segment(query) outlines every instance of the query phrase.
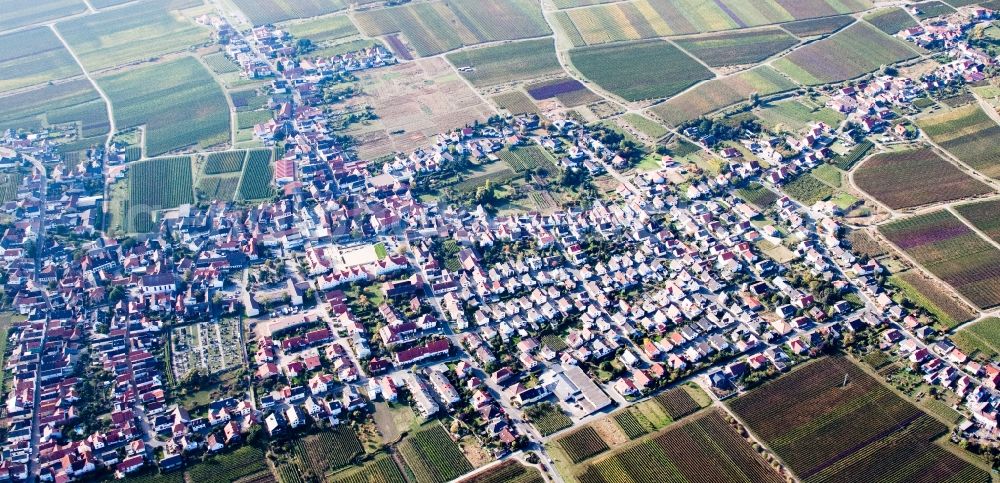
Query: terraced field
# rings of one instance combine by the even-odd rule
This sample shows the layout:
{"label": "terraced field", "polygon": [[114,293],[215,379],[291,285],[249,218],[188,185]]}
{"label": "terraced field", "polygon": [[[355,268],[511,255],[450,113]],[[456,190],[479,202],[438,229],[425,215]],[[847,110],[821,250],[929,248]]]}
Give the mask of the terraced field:
{"label": "terraced field", "polygon": [[869,24],[862,22],[853,25],[827,38],[802,47],[774,62],[774,66],[800,83],[807,85],[819,85],[852,79],[877,69],[881,66],[892,64],[917,57],[917,53],[901,40],[889,36]]}
{"label": "terraced field", "polygon": [[194,145],[205,147],[226,142],[230,134],[229,110],[223,91],[203,66],[195,58],[183,57],[177,60],[135,69],[96,79],[112,100],[118,128],[146,125],[146,144],[148,156],[154,156]]}
{"label": "terraced field", "polygon": [[740,73],[706,82],[653,108],[652,112],[668,123],[675,125],[685,122],[744,101],[748,101],[751,95],[767,96],[796,89],[798,86],[769,66],[764,65]]}
{"label": "terraced field", "polygon": [[209,30],[179,17],[178,10],[202,4],[196,0],[164,0],[150,3],[139,3],[76,18],[58,23],[56,27],[90,72],[128,63],[147,60],[172,52],[185,50],[194,45],[208,41]]}
{"label": "terraced field", "polygon": [[[563,70],[557,58],[553,39],[539,39],[508,43],[461,51],[447,55],[448,60],[458,69],[460,74],[475,85],[480,87],[526,80],[563,73]],[[517,68],[512,68],[512,63],[516,63]]]}
{"label": "terraced field", "polygon": [[82,73],[70,54],[51,30],[45,27],[40,27],[11,34],[0,36],[0,45],[4,46],[0,51],[0,93],[26,87],[68,78]]}
{"label": "terraced field", "polygon": [[570,58],[574,66],[586,77],[610,92],[630,101],[669,97],[678,93],[703,80],[713,78],[714,74],[698,62],[670,43],[660,40],[619,43],[609,45],[574,49],[570,51]]}
{"label": "terraced field", "polygon": [[977,234],[949,212],[944,210],[914,217],[881,226],[879,231],[897,246],[906,252],[931,273],[946,282],[980,308],[985,308],[1000,305],[1000,251]]}
{"label": "terraced field", "polygon": [[879,201],[893,209],[909,208],[934,203],[956,200],[990,193],[994,191],[988,186],[963,172],[927,147],[915,150],[878,154],[865,161],[854,174],[854,180],[858,187]]}
{"label": "terraced field", "polygon": [[973,103],[944,113],[918,119],[917,124],[931,139],[964,163],[984,174],[996,179],[1000,179],[1000,148],[994,140],[1000,139],[1000,127],[977,104]]}

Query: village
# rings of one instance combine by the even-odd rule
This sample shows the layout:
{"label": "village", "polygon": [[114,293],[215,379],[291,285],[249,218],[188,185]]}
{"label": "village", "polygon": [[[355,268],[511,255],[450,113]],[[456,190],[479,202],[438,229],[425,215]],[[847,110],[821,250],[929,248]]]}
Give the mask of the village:
{"label": "village", "polygon": [[[274,199],[250,205],[218,200],[149,214],[156,222],[153,232],[119,239],[105,234],[101,211],[107,173],[126,165],[124,150],[95,148],[88,159],[69,167],[45,137],[8,131],[0,140],[0,164],[25,170],[16,198],[2,206],[4,292],[15,314],[3,370],[5,420],[0,481],[78,481],[104,474],[121,478],[150,471],[168,473],[265,438],[289,438],[309,427],[332,428],[371,421],[374,402],[412,407],[421,420],[457,421],[453,438],[473,437],[494,460],[536,453],[549,480],[560,481],[544,446],[559,433],[543,435],[532,423],[529,408],[550,403],[578,425],[691,381],[716,400],[731,398],[814,357],[841,350],[880,351],[904,362],[918,378],[955,397],[962,417],[956,436],[990,445],[1000,439],[1000,361],[973,360],[898,297],[884,282],[885,266],[852,251],[843,238],[845,210],[826,200],[807,206],[784,193],[787,182],[833,158],[835,142],[848,151],[867,141],[885,145],[914,141],[919,129],[894,112],[943,87],[981,82],[996,60],[963,42],[963,32],[995,15],[985,8],[900,32],[899,37],[926,47],[942,42],[952,61],[916,80],[888,72],[830,89],[827,107],[847,117],[841,126],[817,122],[793,136],[747,131],[725,140],[711,138],[692,123],[681,134],[727,167],[716,176],[701,175],[668,153],[654,170],[628,176],[629,161],[584,123],[535,115],[502,116],[442,133],[421,149],[374,164],[340,143],[321,86],[338,75],[396,64],[393,54],[380,46],[332,58],[292,58],[294,38],[269,26],[240,33],[220,17],[205,17],[247,78],[271,78],[274,119],[253,126],[254,136],[278,151],[273,170]],[[470,203],[438,203],[419,196],[429,181],[500,161],[498,153],[520,148],[538,149],[555,161],[552,176],[583,179],[607,173],[619,183],[614,191],[547,212],[501,213],[484,194]],[[749,182],[773,192],[775,201],[763,210],[736,195]],[[761,249],[760,241],[787,248],[787,257],[779,261]]]}

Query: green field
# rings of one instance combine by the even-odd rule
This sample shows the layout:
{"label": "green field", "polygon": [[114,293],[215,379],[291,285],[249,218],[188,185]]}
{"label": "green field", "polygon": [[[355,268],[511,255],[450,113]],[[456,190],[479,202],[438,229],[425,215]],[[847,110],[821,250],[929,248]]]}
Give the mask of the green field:
{"label": "green field", "polygon": [[834,188],[840,188],[843,180],[843,174],[840,170],[833,166],[828,164],[823,164],[811,170],[810,174],[817,179]]}
{"label": "green field", "polygon": [[782,24],[781,27],[793,34],[802,38],[833,33],[849,25],[855,21],[853,17],[847,15],[839,16],[827,17],[797,21]]}
{"label": "green field", "polygon": [[834,194],[834,190],[829,186],[808,173],[807,173],[784,185],[783,191],[796,200],[806,205],[811,205],[819,201],[825,200]]}
{"label": "green field", "polygon": [[271,183],[273,178],[272,155],[272,151],[268,149],[257,149],[250,151],[244,166],[243,176],[238,189],[238,198],[242,200],[256,200],[268,198],[274,195],[274,190]]}
{"label": "green field", "polygon": [[439,423],[433,423],[430,427],[424,428],[407,436],[399,445],[399,451],[414,474],[417,481],[429,483],[443,483],[454,479],[472,470],[472,466],[462,453],[459,447],[452,441],[444,428]]}
{"label": "green field", "polygon": [[955,333],[952,337],[952,341],[964,352],[968,355],[978,352],[978,355],[990,360],[996,359],[1000,354],[1000,318],[993,317],[989,317],[964,327]]}
{"label": "green field", "polygon": [[239,72],[240,68],[238,64],[229,58],[222,52],[217,52],[203,57],[204,61],[213,72],[217,74],[225,74]]}
{"label": "green field", "polygon": [[359,26],[368,36],[380,36],[400,32],[420,56],[430,56],[467,46],[487,42],[540,37],[552,33],[544,19],[538,2],[527,0],[507,0],[503,2],[482,2],[478,0],[453,0],[446,2],[415,3],[397,7],[359,12],[354,15]]}
{"label": "green field", "polygon": [[353,36],[360,33],[347,15],[338,15],[336,16],[311,19],[300,22],[289,23],[280,27],[296,38],[305,38],[310,40],[315,43],[331,41]]}
{"label": "green field", "polygon": [[0,93],[25,87],[54,81],[82,74],[82,72],[69,53],[50,29],[42,27],[0,36],[0,45],[4,45],[0,52]]}
{"label": "green field", "polygon": [[798,82],[807,85],[818,85],[842,81],[855,78],[878,69],[882,66],[917,57],[917,53],[904,42],[888,35],[867,23],[859,22],[829,37],[804,46],[775,61],[774,66]]}
{"label": "green field", "polygon": [[209,30],[180,17],[177,10],[201,4],[194,0],[164,0],[151,3],[139,3],[80,17],[59,23],[56,27],[90,72],[137,61],[143,61],[169,53],[185,50],[194,45],[207,42]]}
{"label": "green field", "polygon": [[973,103],[944,113],[918,119],[917,123],[931,139],[964,163],[992,178],[1000,179],[1000,149],[994,141],[1000,137],[1000,128],[977,104]]}
{"label": "green field", "polygon": [[12,128],[39,129],[50,124],[74,121],[81,121],[83,137],[88,137],[107,134],[109,127],[106,105],[89,81],[82,79],[51,85],[47,85],[32,91],[0,98],[0,130]]}
{"label": "green field", "polygon": [[675,41],[679,46],[692,55],[711,66],[716,67],[759,63],[799,43],[798,39],[778,27],[758,30],[729,32],[712,34],[695,37],[687,37]]}
{"label": "green field", "polygon": [[227,142],[230,134],[229,110],[223,91],[204,67],[194,58],[184,57],[177,60],[139,68],[96,79],[112,100],[118,128],[146,125],[146,148],[149,156],[154,156],[195,145],[205,147]]}
{"label": "green field", "polygon": [[603,88],[629,101],[670,97],[703,80],[710,79],[715,75],[695,60],[670,43],[660,40],[653,41],[631,42],[574,49],[570,51],[570,57],[573,64],[583,75]]}
{"label": "green field", "polygon": [[758,67],[725,77],[711,80],[652,108],[652,112],[669,124],[676,125],[699,117],[741,102],[748,102],[751,95],[756,94],[763,97],[796,89],[798,86],[766,64]]}
{"label": "green field", "polygon": [[[480,87],[532,79],[562,73],[562,68],[557,58],[553,39],[539,39],[490,46],[447,54],[448,60],[457,68],[472,68],[471,72],[460,69],[459,73],[475,85]],[[516,63],[517,68],[512,68],[512,63]]]}
{"label": "green field", "polygon": [[811,124],[818,122],[823,122],[829,126],[836,127],[845,119],[843,115],[831,109],[825,107],[813,101],[802,99],[796,99],[767,105],[755,113],[765,124],[778,130],[801,131]]}
{"label": "green field", "polygon": [[27,0],[0,0],[0,31],[5,31],[24,26],[48,21],[75,14],[86,12],[86,6],[82,0],[45,0],[41,1]]}
{"label": "green field", "polygon": [[244,0],[233,0],[234,4],[256,25],[281,22],[292,19],[314,17],[346,9],[351,4],[363,5],[377,2],[374,0]]}
{"label": "green field", "polygon": [[657,140],[667,135],[669,132],[666,127],[659,123],[639,114],[630,112],[621,117],[627,124],[654,140]]}
{"label": "green field", "polygon": [[182,204],[193,203],[191,160],[188,156],[156,158],[130,164],[127,172],[128,188],[128,202],[126,219],[124,225],[126,230],[131,233],[147,232],[155,228],[152,223],[152,213],[159,210],[174,208]]}
{"label": "green field", "polygon": [[865,16],[864,19],[887,34],[893,35],[902,30],[919,25],[904,9],[897,7],[888,9],[879,10]]}
{"label": "green field", "polygon": [[204,173],[209,175],[239,172],[242,170],[244,159],[248,151],[240,150],[237,151],[227,151],[210,153],[206,158],[204,169]]}

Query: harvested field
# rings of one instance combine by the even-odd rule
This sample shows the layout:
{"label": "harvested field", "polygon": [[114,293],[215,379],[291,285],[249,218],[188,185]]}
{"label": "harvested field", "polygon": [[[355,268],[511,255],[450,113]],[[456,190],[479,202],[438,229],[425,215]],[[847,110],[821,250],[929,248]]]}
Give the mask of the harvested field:
{"label": "harvested field", "polygon": [[916,57],[917,53],[901,40],[889,36],[867,23],[859,22],[827,38],[802,47],[774,62],[774,66],[800,83],[807,85],[820,85],[852,79],[877,69],[881,66],[895,63]]}
{"label": "harvested field", "polygon": [[711,66],[716,67],[759,63],[798,44],[799,40],[780,28],[766,28],[758,30],[729,32],[677,39],[675,43],[692,55]]}
{"label": "harvested field", "polygon": [[0,45],[5,46],[0,52],[0,93],[8,91],[55,81],[82,74],[82,72],[69,53],[51,30],[45,27],[40,27],[11,34],[0,36]]}
{"label": "harvested field", "polygon": [[984,174],[996,179],[1000,179],[1000,148],[994,140],[1000,139],[1000,127],[976,103],[947,112],[918,119],[917,125],[934,141],[964,163]]}
{"label": "harvested field", "polygon": [[989,317],[962,328],[951,337],[952,341],[964,352],[968,355],[975,355],[981,359],[994,360],[1000,356],[1000,318]]}
{"label": "harvested field", "polygon": [[603,88],[630,101],[668,97],[673,96],[699,82],[714,77],[712,72],[670,43],[660,40],[653,40],[574,49],[569,54],[573,64],[583,75]]}
{"label": "harvested field", "polygon": [[725,77],[711,80],[652,108],[652,112],[671,125],[676,125],[742,102],[748,102],[751,95],[767,96],[796,89],[797,85],[788,80],[771,67],[765,65]]}
{"label": "harvested field", "polygon": [[891,276],[890,281],[901,289],[907,298],[933,315],[942,330],[948,330],[975,317],[977,313],[964,303],[956,300],[952,293],[937,282],[914,270],[910,270]]}
{"label": "harvested field", "polygon": [[[563,73],[563,70],[556,56],[554,40],[550,38],[508,43],[452,53],[447,55],[448,60],[459,69],[459,73],[475,85],[480,87],[527,80]],[[511,62],[517,62],[517,68],[511,68]],[[463,68],[471,68],[471,71],[464,71]]]}
{"label": "harvested field", "polygon": [[399,450],[405,460],[407,465],[413,472],[418,481],[430,483],[444,483],[473,470],[472,466],[465,457],[458,446],[453,442],[444,428],[435,422],[430,428],[422,429],[406,437],[399,445]]}
{"label": "harvested field", "polygon": [[128,63],[143,61],[169,53],[185,50],[194,45],[208,41],[209,30],[180,17],[177,11],[201,4],[192,0],[164,0],[147,4],[139,3],[80,17],[59,23],[56,27],[90,72]]}
{"label": "harvested field", "polygon": [[990,187],[970,176],[939,156],[931,148],[921,148],[916,150],[877,154],[867,159],[854,173],[854,180],[857,186],[877,200],[893,209],[905,209],[935,203],[950,201],[987,194],[993,191]]}
{"label": "harvested field", "polygon": [[195,145],[205,147],[227,142],[230,134],[229,109],[222,89],[198,61],[188,56],[176,60],[135,69],[96,79],[112,100],[117,124],[119,128],[146,126],[146,148],[149,156],[154,156]]}
{"label": "harvested field", "polygon": [[810,363],[731,402],[730,406],[752,430],[777,453],[796,475],[807,482],[844,481],[885,481],[897,478],[901,481],[944,481],[954,477],[958,481],[989,481],[989,475],[932,443],[932,439],[945,431],[946,427],[891,391],[844,357],[829,357]]}
{"label": "harvested field", "polygon": [[852,17],[847,15],[840,16],[826,17],[792,22],[781,24],[782,28],[799,37],[808,37],[833,33],[851,24],[856,20]]}
{"label": "harvested field", "polygon": [[989,201],[960,205],[955,208],[959,215],[985,234],[994,241],[1000,243],[1000,200],[989,200]]}
{"label": "harvested field", "polygon": [[578,81],[574,79],[562,78],[550,81],[546,81],[527,85],[526,90],[531,97],[536,100],[543,100],[555,98],[566,107],[576,107],[602,100],[602,98],[591,91]]}
{"label": "harvested field", "polygon": [[980,237],[966,225],[947,211],[941,211],[913,217],[881,226],[880,230],[884,236],[911,256],[926,269],[950,285],[980,308],[986,308],[1000,304],[1000,250]]}
{"label": "harvested field", "polygon": [[577,479],[582,483],[656,482],[678,482],[687,481],[700,483],[745,481],[778,483],[784,481],[736,430],[726,422],[719,411],[710,411],[678,427],[673,427],[654,437],[634,445],[626,446],[614,454],[581,469]]}
{"label": "harvested field", "polygon": [[902,30],[919,25],[904,9],[897,7],[887,9],[879,10],[865,16],[864,19],[882,31],[890,35],[894,35]]}

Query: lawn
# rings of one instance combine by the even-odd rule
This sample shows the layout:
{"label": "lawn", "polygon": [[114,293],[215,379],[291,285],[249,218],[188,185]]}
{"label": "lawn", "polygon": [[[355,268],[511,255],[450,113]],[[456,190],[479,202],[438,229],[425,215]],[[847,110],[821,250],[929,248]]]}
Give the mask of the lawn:
{"label": "lawn", "polygon": [[612,93],[630,101],[668,97],[673,96],[699,82],[714,77],[713,73],[695,60],[670,43],[660,40],[631,42],[574,49],[570,51],[570,58],[574,66],[587,78]]}
{"label": "lawn", "polygon": [[[455,52],[447,55],[448,60],[458,69],[460,74],[475,85],[480,87],[526,80],[562,73],[562,68],[556,56],[554,40],[550,38],[500,44]],[[518,68],[512,68],[511,62],[516,62]]]}
{"label": "lawn", "polygon": [[0,52],[0,93],[25,87],[55,81],[82,74],[82,72],[69,53],[51,30],[45,27],[40,27],[11,34],[0,36],[0,45],[5,46]]}
{"label": "lawn", "polygon": [[222,90],[209,73],[198,61],[190,57],[183,57],[179,59],[126,71],[96,79],[112,101],[118,128],[146,125],[146,147],[149,157],[196,145],[206,147],[227,142],[230,134],[229,108]]}
{"label": "lawn", "polygon": [[807,85],[819,85],[852,79],[873,71],[884,65],[892,64],[916,57],[918,54],[903,41],[890,36],[867,23],[859,22],[829,37],[799,48],[774,62],[774,66],[800,83]]}
{"label": "lawn", "polygon": [[178,10],[201,4],[195,0],[163,0],[150,3],[138,3],[100,12],[59,23],[56,27],[90,72],[128,63],[156,58],[168,53],[186,50],[192,46],[208,41],[209,30],[181,17]]}

